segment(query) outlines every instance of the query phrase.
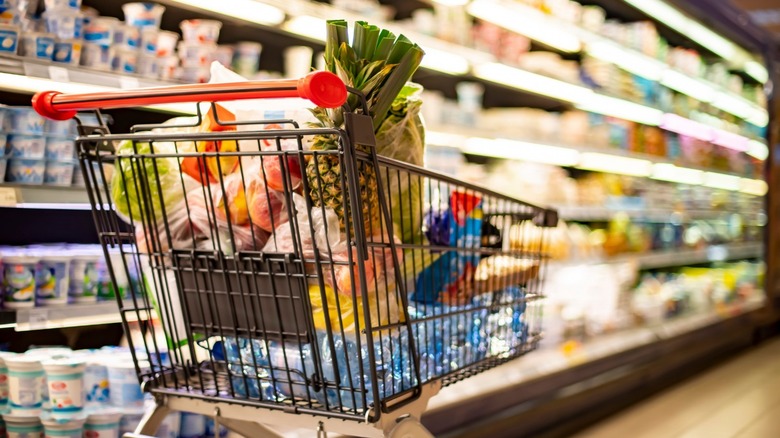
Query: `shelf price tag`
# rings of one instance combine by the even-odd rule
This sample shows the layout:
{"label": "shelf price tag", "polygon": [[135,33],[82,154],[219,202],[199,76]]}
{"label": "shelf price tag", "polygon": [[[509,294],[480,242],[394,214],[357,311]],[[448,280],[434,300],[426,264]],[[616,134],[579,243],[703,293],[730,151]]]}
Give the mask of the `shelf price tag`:
{"label": "shelf price tag", "polygon": [[0,187],[0,206],[4,206],[6,207],[11,206],[15,206],[17,203],[17,192],[15,188],[11,187]]}
{"label": "shelf price tag", "polygon": [[125,89],[131,89],[138,88],[140,87],[140,83],[138,79],[133,77],[123,76],[119,77],[120,83],[120,88]]}
{"label": "shelf price tag", "polygon": [[48,317],[48,312],[44,309],[38,309],[29,312],[29,319],[28,323],[31,330],[38,330],[43,329],[47,327]]}
{"label": "shelf price tag", "polygon": [[54,66],[49,66],[48,71],[49,69],[49,76],[51,80],[61,82],[70,82],[69,73],[67,69],[62,67]]}

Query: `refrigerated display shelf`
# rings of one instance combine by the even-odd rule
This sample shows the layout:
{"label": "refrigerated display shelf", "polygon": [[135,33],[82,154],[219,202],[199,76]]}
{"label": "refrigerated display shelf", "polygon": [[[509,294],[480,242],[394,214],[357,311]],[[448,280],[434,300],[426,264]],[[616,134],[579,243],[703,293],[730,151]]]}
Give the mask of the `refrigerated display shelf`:
{"label": "refrigerated display shelf", "polygon": [[[12,328],[19,332],[26,331],[86,326],[104,324],[121,323],[121,316],[116,302],[109,301],[90,304],[74,304],[44,307],[37,307],[26,309],[0,309],[0,329]],[[128,320],[137,320],[135,313],[127,313]]]}
{"label": "refrigerated display shelf", "polygon": [[716,262],[735,261],[760,257],[763,253],[763,244],[759,243],[750,242],[716,245],[711,245],[703,249],[688,250],[684,249],[656,251],[639,254],[626,254],[605,259],[609,263],[636,263],[641,270],[645,270],[695,265]]}
{"label": "refrigerated display shelf", "polygon": [[54,209],[58,208],[71,209],[89,209],[89,198],[85,187],[79,186],[24,185],[23,184],[3,183],[0,186],[0,207],[37,208],[41,208]]}
{"label": "refrigerated display shelf", "polygon": [[665,223],[673,220],[680,221],[703,220],[707,221],[728,219],[728,217],[735,214],[748,216],[748,222],[753,221],[758,225],[766,220],[764,213],[760,212],[748,214],[742,211],[704,210],[693,209],[689,210],[656,209],[638,208],[614,208],[595,206],[558,205],[554,207],[558,210],[560,219],[576,222],[604,222],[612,220],[618,214],[625,215],[632,219],[656,223]]}

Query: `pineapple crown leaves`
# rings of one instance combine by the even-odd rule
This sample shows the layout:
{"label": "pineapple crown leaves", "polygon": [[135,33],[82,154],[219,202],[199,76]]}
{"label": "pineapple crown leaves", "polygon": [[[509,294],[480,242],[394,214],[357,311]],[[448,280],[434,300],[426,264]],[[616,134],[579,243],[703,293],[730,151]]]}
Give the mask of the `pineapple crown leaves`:
{"label": "pineapple crown leaves", "polygon": [[[403,35],[396,36],[386,29],[380,29],[363,21],[357,21],[354,25],[353,40],[351,46],[348,39],[347,24],[346,20],[329,20],[327,24],[327,34],[325,54],[325,68],[340,77],[346,85],[359,90],[366,96],[369,114],[372,116],[375,132],[388,116],[394,101],[398,96],[421,63],[424,53],[422,49]],[[339,127],[343,125],[343,112],[342,108],[330,109],[314,108],[312,112],[322,126]],[[359,98],[351,94],[347,102],[349,107],[358,109]]]}

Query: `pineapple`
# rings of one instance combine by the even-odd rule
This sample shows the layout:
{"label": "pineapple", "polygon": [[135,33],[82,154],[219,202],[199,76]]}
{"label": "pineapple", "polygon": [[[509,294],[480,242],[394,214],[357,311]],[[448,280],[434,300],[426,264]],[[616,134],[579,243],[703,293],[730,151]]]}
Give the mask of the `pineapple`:
{"label": "pineapple", "polygon": [[[326,69],[338,75],[348,86],[359,90],[365,95],[369,114],[372,118],[375,132],[387,117],[392,102],[420,64],[423,53],[421,49],[402,35],[397,38],[390,32],[362,22],[356,22],[353,43],[349,44],[345,20],[333,20],[328,22],[325,56]],[[309,188],[309,195],[314,205],[330,207],[337,213],[342,230],[351,214],[347,193],[342,192],[342,172],[339,154],[309,157],[306,167],[306,176]],[[376,233],[379,229],[380,211],[376,170],[371,162],[361,160],[356,164],[365,233]],[[344,117],[342,108],[329,109],[316,108],[311,111],[318,120],[312,127],[327,128],[343,128]],[[331,135],[318,135],[312,140],[311,151],[338,151],[340,139]],[[358,108],[358,96],[351,95],[347,103],[350,108]],[[369,152],[367,148],[358,146],[360,152]]]}

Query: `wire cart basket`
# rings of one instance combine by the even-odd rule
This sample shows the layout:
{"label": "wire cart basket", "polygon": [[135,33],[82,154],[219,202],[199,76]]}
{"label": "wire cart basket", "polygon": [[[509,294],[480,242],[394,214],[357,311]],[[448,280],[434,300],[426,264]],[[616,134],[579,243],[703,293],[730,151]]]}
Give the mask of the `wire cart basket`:
{"label": "wire cart basket", "polygon": [[[148,413],[135,433],[152,436],[169,409],[214,416],[218,423],[245,436],[277,436],[273,426],[289,424],[358,436],[431,436],[418,421],[429,399],[445,386],[494,367],[535,349],[541,337],[541,288],[546,256],[545,230],[557,225],[556,213],[432,171],[376,155],[373,124],[366,111],[365,99],[330,73],[316,71],[302,79],[178,86],[75,95],[46,92],[35,95],[33,105],[41,115],[60,120],[74,117],[77,111],[101,109],[179,102],[200,102],[195,123],[135,126],[129,134],[111,134],[105,126],[79,126],[78,153],[97,228],[115,289],[130,291],[117,299],[140,382],[155,398],[156,408]],[[289,118],[238,121],[215,101],[302,96],[321,108],[344,108],[344,128],[312,127]],[[346,104],[349,93],[359,96],[355,109]],[[138,324],[141,335],[131,336],[131,324]]]}

